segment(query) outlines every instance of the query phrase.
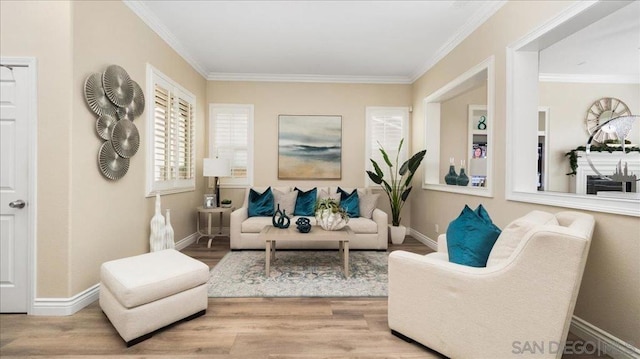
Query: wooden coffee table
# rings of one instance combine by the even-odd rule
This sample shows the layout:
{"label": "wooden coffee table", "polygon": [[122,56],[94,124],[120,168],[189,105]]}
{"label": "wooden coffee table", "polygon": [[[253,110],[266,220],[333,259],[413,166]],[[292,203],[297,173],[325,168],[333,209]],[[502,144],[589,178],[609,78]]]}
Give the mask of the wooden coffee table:
{"label": "wooden coffee table", "polygon": [[354,232],[347,226],[340,230],[334,231],[327,231],[318,226],[312,226],[310,233],[301,233],[296,228],[292,227],[284,229],[277,228],[273,226],[267,226],[259,233],[259,238],[265,241],[266,246],[265,251],[266,256],[265,267],[266,276],[270,276],[270,264],[271,260],[275,260],[276,242],[300,241],[338,242],[339,248],[339,252],[341,259],[344,263],[344,273],[345,277],[349,277],[349,239],[354,237]]}

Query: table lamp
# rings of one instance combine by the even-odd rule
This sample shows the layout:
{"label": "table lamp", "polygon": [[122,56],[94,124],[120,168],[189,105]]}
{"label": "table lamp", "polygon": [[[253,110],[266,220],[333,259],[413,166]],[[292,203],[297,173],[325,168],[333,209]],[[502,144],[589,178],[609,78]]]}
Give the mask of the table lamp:
{"label": "table lamp", "polygon": [[219,180],[220,177],[227,177],[231,175],[230,165],[229,161],[225,159],[221,159],[216,157],[217,158],[207,158],[203,159],[203,176],[208,177],[214,177],[215,187],[216,202],[216,206],[219,207],[220,205]]}

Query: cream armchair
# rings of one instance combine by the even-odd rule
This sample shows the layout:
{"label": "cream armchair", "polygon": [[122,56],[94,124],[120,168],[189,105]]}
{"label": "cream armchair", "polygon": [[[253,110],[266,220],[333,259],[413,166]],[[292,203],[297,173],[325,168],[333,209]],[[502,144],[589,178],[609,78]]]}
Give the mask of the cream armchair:
{"label": "cream armchair", "polygon": [[556,214],[534,211],[506,226],[491,252],[487,267],[478,268],[449,263],[445,235],[439,236],[437,252],[424,256],[402,251],[393,251],[389,258],[388,324],[394,334],[416,341],[451,358],[491,358],[522,357],[532,353],[527,346],[538,345],[534,358],[560,358],[571,320],[585,265],[595,221],[591,215],[574,212],[561,212]]}

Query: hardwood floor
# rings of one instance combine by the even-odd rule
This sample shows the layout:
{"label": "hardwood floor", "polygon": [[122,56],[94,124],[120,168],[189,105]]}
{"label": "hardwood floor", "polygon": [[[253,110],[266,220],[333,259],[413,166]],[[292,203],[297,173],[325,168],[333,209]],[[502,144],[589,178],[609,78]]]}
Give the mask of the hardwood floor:
{"label": "hardwood floor", "polygon": [[[387,298],[256,298],[232,299],[210,298],[207,313],[203,316],[188,322],[183,322],[157,333],[151,338],[128,349],[95,302],[72,316],[64,317],[48,317],[0,314],[0,358],[30,357],[69,358],[93,357],[98,358],[120,357],[141,358],[205,358],[224,359],[247,358],[284,359],[397,358],[444,358],[439,354],[417,344],[408,343],[390,334],[387,324]],[[182,252],[213,267],[229,250],[228,238],[217,238],[209,250],[205,240],[191,245]],[[391,245],[389,251],[399,249],[425,254],[432,250],[410,237],[401,246]],[[597,358],[593,356],[564,355],[570,359]]]}

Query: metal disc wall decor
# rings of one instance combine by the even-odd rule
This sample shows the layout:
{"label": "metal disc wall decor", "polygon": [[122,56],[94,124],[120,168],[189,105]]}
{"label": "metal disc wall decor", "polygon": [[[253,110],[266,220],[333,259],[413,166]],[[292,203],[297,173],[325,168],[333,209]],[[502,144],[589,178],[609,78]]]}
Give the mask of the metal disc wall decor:
{"label": "metal disc wall decor", "polygon": [[99,73],[95,73],[86,78],[84,86],[84,93],[85,99],[88,105],[93,112],[98,115],[102,115],[105,114],[115,116],[116,114],[116,108],[110,101],[106,95],[102,81],[102,75]]}
{"label": "metal disc wall decor", "polygon": [[96,122],[96,132],[100,138],[107,141],[101,144],[98,155],[98,162],[101,173],[107,178],[113,180],[119,179],[127,173],[131,157],[136,154],[140,145],[140,136],[138,130],[133,121],[144,112],[145,102],[144,94],[140,86],[130,78],[127,72],[121,67],[117,65],[109,65],[103,73],[96,73],[91,75],[85,80],[84,93],[86,101],[91,110],[99,116]]}
{"label": "metal disc wall decor", "polygon": [[145,104],[145,99],[144,94],[141,88],[137,82],[132,81],[133,89],[133,99],[131,103],[126,107],[133,112],[134,117],[138,117],[144,112]]}
{"label": "metal disc wall decor", "polygon": [[128,158],[132,157],[137,152],[139,145],[139,139],[140,139],[138,131],[134,123],[126,119],[121,119],[114,126],[112,133],[111,141],[115,150],[121,157]]}
{"label": "metal disc wall decor", "polygon": [[126,119],[132,121],[135,119],[134,113],[132,109],[129,107],[119,107],[117,110],[117,115],[119,120]]}
{"label": "metal disc wall decor", "polygon": [[102,139],[107,140],[111,140],[111,133],[113,128],[117,121],[115,117],[107,114],[103,114],[97,119],[96,124],[96,129],[98,134]]}
{"label": "metal disc wall decor", "polygon": [[121,67],[117,65],[110,65],[105,71],[102,79],[105,92],[110,101],[119,107],[125,107],[133,100],[133,84],[127,72]]}
{"label": "metal disc wall decor", "polygon": [[130,160],[127,158],[120,157],[115,151],[113,146],[110,141],[106,141],[100,146],[98,157],[98,163],[100,170],[105,177],[112,180],[116,180],[122,178],[128,171]]}

